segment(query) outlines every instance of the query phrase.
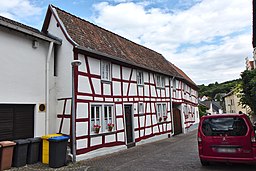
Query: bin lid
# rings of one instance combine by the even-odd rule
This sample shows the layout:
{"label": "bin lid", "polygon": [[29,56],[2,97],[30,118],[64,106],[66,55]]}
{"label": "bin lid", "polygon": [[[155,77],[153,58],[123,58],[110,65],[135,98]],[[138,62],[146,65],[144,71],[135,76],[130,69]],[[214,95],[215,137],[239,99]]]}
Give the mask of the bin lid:
{"label": "bin lid", "polygon": [[47,134],[49,135],[45,135],[40,138],[44,139],[47,139],[58,136],[62,136],[62,134]]}
{"label": "bin lid", "polygon": [[0,148],[2,146],[3,147],[12,146],[16,145],[16,143],[12,141],[0,141]]}
{"label": "bin lid", "polygon": [[59,136],[57,137],[53,137],[48,139],[48,141],[56,141],[54,142],[61,141],[65,141],[69,139],[69,136]]}
{"label": "bin lid", "polygon": [[17,145],[28,144],[30,142],[26,139],[17,139],[19,140],[14,140],[14,141]]}
{"label": "bin lid", "polygon": [[33,138],[28,138],[27,140],[31,143],[36,143],[41,142],[41,138],[40,137],[37,137]]}

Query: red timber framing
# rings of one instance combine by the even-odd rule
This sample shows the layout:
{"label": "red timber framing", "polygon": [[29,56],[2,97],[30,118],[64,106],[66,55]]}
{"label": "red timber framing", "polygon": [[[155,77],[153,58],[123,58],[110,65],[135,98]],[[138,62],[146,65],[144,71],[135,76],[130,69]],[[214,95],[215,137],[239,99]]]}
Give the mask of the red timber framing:
{"label": "red timber framing", "polygon": [[[111,62],[112,70],[112,76],[114,71],[113,68],[115,64],[115,70],[118,70],[119,76],[113,76],[110,82],[105,82],[101,80],[100,72],[98,73],[92,72],[93,67],[100,67],[100,64],[92,66],[92,60],[100,62],[100,58],[89,55],[85,52],[83,53],[74,51],[74,58],[82,61],[83,65],[81,65],[82,69],[77,69],[75,73],[76,83],[76,98],[75,102],[77,107],[76,130],[77,154],[83,154],[100,148],[117,146],[126,144],[125,124],[124,105],[127,104],[132,104],[133,114],[133,118],[134,142],[138,142],[145,139],[158,135],[172,133],[172,126],[170,106],[170,99],[169,95],[170,89],[169,81],[170,77],[166,76],[166,84],[164,88],[159,88],[156,86],[155,73],[143,70],[144,75],[147,76],[147,81],[144,82],[144,85],[137,85],[136,74],[137,69],[130,66],[128,67],[114,61]],[[115,129],[111,132],[104,132],[97,134],[91,133],[91,105],[96,104],[112,104],[113,106],[115,122]],[[63,110],[62,114],[57,115],[61,119],[59,131],[60,133],[63,128],[63,123],[65,119],[70,119],[71,114],[66,114],[67,102],[71,98],[63,98],[58,101],[65,101],[62,104]],[[167,121],[158,122],[157,109],[157,103],[162,103],[166,104],[166,113],[168,117]],[[137,108],[137,113],[135,110],[139,103],[144,103],[144,113],[139,113]],[[83,117],[78,117],[81,108],[77,109],[79,105],[83,105],[84,114]],[[80,91],[80,87],[87,87],[87,91]],[[110,89],[110,93],[105,93],[106,88]],[[82,79],[86,80],[86,83],[80,81]],[[114,88],[114,84],[119,86]],[[116,93],[116,91],[120,91],[120,93]],[[95,84],[96,81],[100,84]],[[133,94],[130,93],[134,90]]]}
{"label": "red timber framing", "polygon": [[[182,110],[184,128],[187,129],[191,127],[196,121],[196,112],[195,108],[197,108],[197,94],[195,94],[196,91],[187,85],[185,87],[184,84],[181,80],[176,80],[178,83],[174,86],[172,86],[176,88],[172,90],[172,101],[173,105],[180,106],[181,112]],[[188,110],[184,110],[184,105],[185,107]],[[188,91],[188,89],[191,89],[191,91]]]}

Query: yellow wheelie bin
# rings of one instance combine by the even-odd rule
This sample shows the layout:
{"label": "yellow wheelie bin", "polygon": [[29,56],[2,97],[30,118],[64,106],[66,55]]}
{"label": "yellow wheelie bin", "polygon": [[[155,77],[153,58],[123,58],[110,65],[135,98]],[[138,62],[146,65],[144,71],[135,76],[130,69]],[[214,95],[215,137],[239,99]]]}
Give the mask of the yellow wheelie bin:
{"label": "yellow wheelie bin", "polygon": [[62,136],[62,134],[47,134],[49,135],[45,135],[41,137],[42,139],[42,163],[47,164],[49,164],[49,143],[48,139],[51,138],[55,137]]}

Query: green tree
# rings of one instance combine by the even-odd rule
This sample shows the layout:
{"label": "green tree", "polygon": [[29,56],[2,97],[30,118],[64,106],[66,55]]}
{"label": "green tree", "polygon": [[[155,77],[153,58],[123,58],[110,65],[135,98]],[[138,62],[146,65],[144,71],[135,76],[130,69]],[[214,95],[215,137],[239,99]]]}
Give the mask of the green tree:
{"label": "green tree", "polygon": [[204,105],[199,105],[199,114],[200,118],[205,115],[206,115],[206,113],[207,107],[203,106]]}
{"label": "green tree", "polygon": [[243,106],[249,105],[248,106],[250,107],[254,114],[255,114],[256,110],[256,69],[251,71],[245,70],[241,75],[242,80],[241,87],[242,91],[241,93],[241,97],[240,101]]}

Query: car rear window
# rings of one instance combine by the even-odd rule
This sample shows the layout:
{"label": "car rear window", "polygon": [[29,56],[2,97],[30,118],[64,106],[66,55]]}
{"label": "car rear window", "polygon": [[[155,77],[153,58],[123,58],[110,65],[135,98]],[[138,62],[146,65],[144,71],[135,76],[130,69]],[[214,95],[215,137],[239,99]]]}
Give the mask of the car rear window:
{"label": "car rear window", "polygon": [[202,124],[202,130],[205,136],[218,136],[222,135],[235,136],[242,136],[246,135],[248,129],[244,120],[244,119],[237,117],[225,117],[223,118],[209,118],[204,120]]}

